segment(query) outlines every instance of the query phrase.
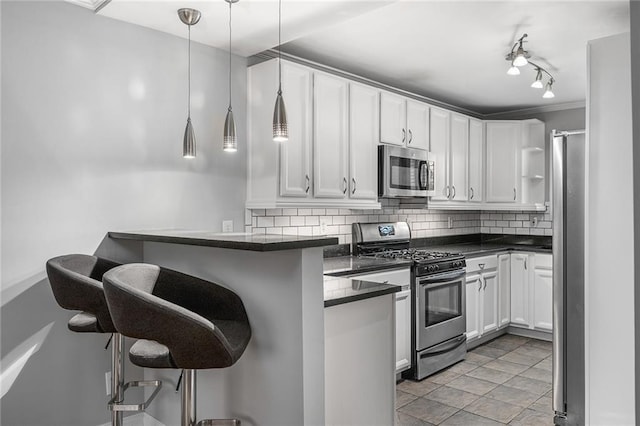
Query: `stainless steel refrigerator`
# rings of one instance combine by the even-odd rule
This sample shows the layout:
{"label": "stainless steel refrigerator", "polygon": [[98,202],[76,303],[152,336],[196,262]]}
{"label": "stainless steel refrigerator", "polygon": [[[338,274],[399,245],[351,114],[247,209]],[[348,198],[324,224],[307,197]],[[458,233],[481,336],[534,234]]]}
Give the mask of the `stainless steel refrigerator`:
{"label": "stainless steel refrigerator", "polygon": [[559,132],[554,130],[551,135],[552,145],[552,180],[553,252],[553,396],[554,424],[559,425],[583,425],[585,421],[585,376],[584,279],[585,253],[584,249],[586,148],[584,130],[579,131]]}

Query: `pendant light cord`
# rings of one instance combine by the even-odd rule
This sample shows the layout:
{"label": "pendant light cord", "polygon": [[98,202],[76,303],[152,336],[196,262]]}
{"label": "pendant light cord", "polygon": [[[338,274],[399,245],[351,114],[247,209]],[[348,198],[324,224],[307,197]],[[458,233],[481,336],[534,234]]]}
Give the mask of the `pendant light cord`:
{"label": "pendant light cord", "polygon": [[231,103],[231,98],[232,94],[231,90],[231,80],[232,82],[231,73],[232,64],[231,66],[232,56],[231,51],[232,31],[231,10],[232,4],[233,3],[229,2],[229,108],[228,108],[230,112],[232,110]]}
{"label": "pendant light cord", "polygon": [[190,62],[191,64],[190,55],[191,57],[190,39],[191,25],[188,25],[188,116],[190,119],[190,112],[191,100],[190,102],[191,94],[191,69]]}
{"label": "pendant light cord", "polygon": [[278,32],[278,57],[279,79],[279,85],[278,94],[282,94],[281,85],[282,76],[281,67],[281,0],[279,0],[279,9],[278,13],[279,17]]}

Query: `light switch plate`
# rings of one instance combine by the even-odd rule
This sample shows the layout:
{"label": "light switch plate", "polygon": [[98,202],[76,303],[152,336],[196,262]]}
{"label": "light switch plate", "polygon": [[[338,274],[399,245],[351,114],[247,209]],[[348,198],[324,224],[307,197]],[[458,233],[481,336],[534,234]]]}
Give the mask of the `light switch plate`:
{"label": "light switch plate", "polygon": [[321,217],[320,220],[320,232],[322,235],[326,235],[328,232],[328,222],[329,222],[328,218],[324,217]]}
{"label": "light switch plate", "polygon": [[231,220],[223,220],[222,225],[222,232],[233,232],[233,221]]}

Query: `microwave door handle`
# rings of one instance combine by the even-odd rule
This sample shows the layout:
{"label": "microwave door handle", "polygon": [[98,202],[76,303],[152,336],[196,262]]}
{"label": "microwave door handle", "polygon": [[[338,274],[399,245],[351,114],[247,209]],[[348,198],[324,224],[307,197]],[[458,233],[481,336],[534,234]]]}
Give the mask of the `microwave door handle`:
{"label": "microwave door handle", "polygon": [[422,190],[427,190],[428,172],[427,166],[427,162],[425,161],[420,161],[419,166],[419,189]]}

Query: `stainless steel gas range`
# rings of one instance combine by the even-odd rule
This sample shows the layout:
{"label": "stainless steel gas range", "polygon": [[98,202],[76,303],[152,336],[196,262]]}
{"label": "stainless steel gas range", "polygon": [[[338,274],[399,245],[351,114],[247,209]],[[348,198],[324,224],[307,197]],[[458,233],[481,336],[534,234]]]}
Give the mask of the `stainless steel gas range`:
{"label": "stainless steel gas range", "polygon": [[466,353],[465,276],[465,259],[463,255],[411,248],[411,231],[406,221],[392,223],[353,223],[352,228],[352,251],[354,255],[366,257],[391,258],[411,260],[412,324],[412,368],[402,373],[405,378],[420,380],[465,358]]}

